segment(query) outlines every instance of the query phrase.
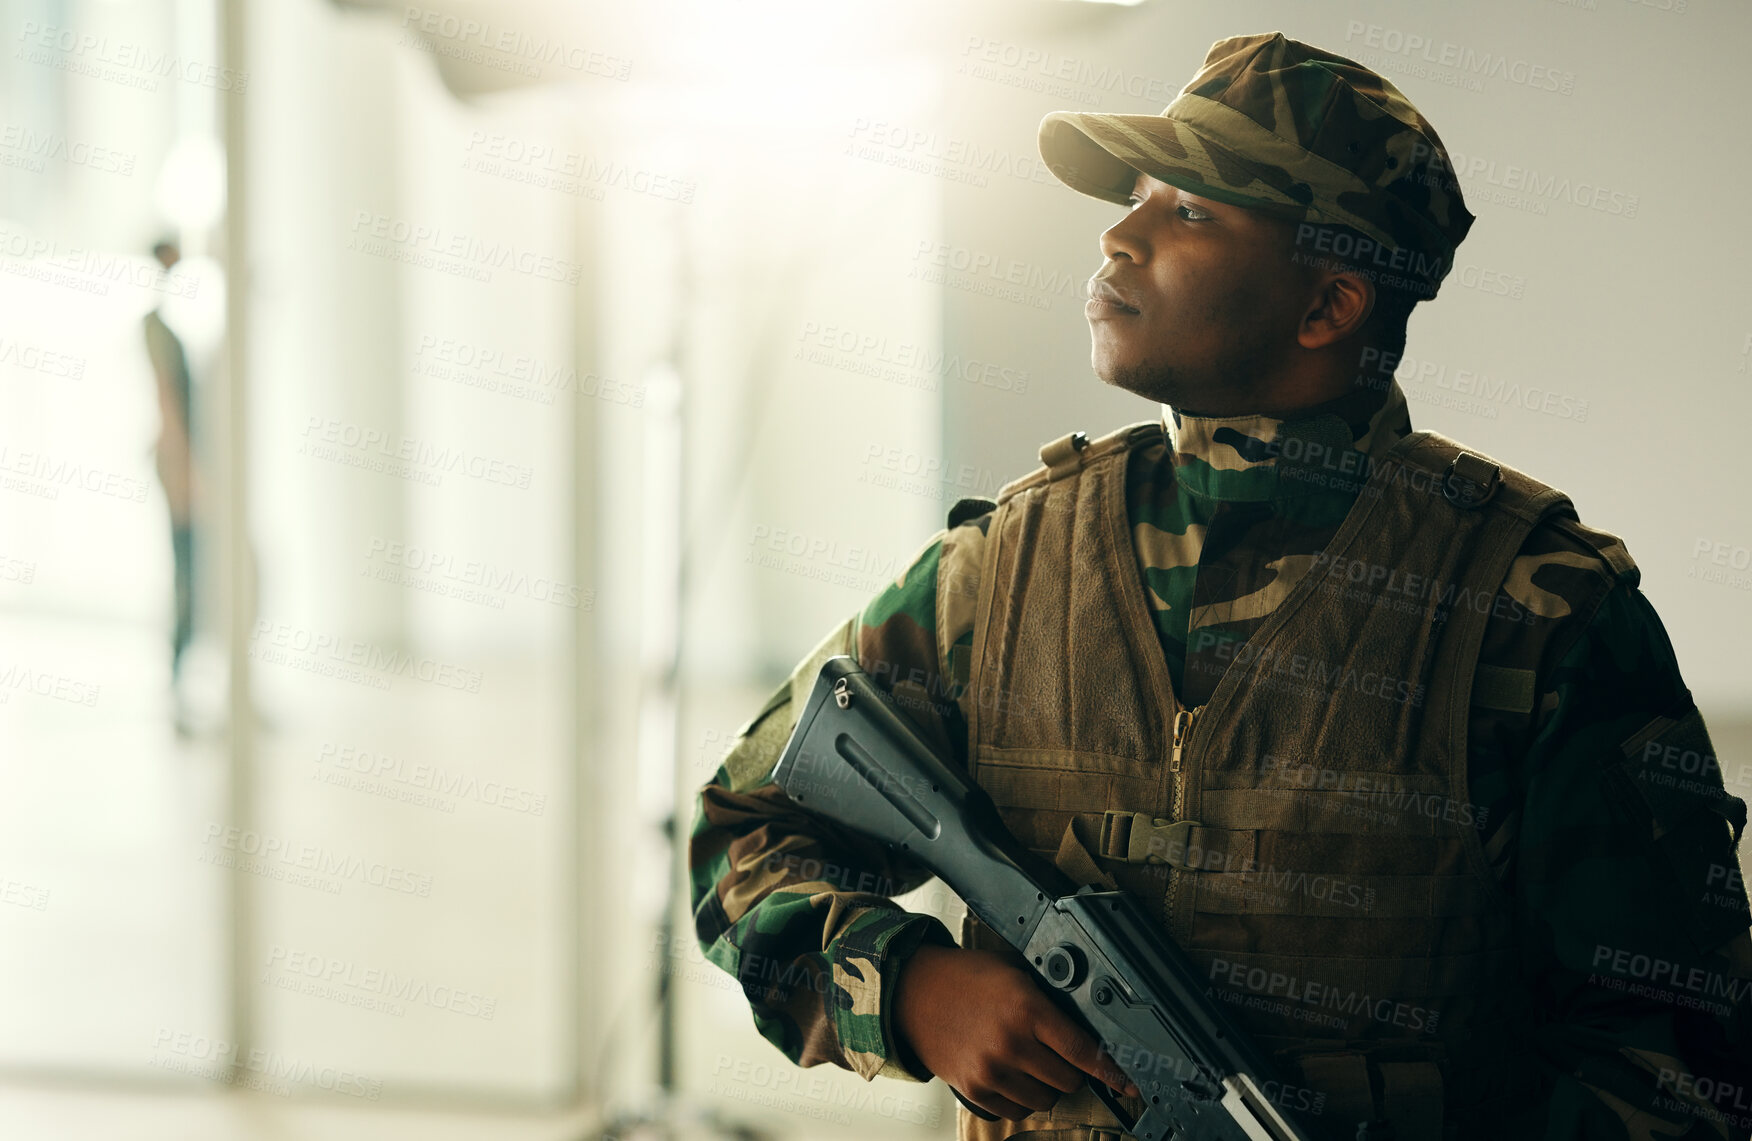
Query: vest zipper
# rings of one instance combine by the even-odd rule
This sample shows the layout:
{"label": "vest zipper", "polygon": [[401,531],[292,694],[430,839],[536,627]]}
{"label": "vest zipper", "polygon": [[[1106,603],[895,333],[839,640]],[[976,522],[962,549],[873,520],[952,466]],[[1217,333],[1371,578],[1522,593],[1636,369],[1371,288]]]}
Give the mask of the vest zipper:
{"label": "vest zipper", "polygon": [[[1190,734],[1194,718],[1201,706],[1193,709],[1184,709],[1177,713],[1173,727],[1170,771],[1178,773],[1182,767],[1182,754],[1186,741]],[[1178,789],[1176,788],[1174,799],[1178,800]]]}
{"label": "vest zipper", "polygon": [[[1170,819],[1177,821],[1184,817],[1184,775],[1182,771],[1183,754],[1189,740],[1196,715],[1203,706],[1182,710],[1176,714],[1173,726],[1169,770],[1170,796],[1169,813]],[[1181,888],[1188,872],[1171,868],[1168,873],[1164,902],[1169,923],[1172,924]]]}

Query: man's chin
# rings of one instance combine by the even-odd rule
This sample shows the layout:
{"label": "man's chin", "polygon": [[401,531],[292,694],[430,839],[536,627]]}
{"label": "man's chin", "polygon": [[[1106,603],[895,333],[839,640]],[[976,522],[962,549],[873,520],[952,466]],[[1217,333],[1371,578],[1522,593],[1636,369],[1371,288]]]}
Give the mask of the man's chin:
{"label": "man's chin", "polygon": [[1092,355],[1091,365],[1096,375],[1104,384],[1153,401],[1171,403],[1170,395],[1176,387],[1172,370],[1135,361],[1119,360],[1097,353]]}

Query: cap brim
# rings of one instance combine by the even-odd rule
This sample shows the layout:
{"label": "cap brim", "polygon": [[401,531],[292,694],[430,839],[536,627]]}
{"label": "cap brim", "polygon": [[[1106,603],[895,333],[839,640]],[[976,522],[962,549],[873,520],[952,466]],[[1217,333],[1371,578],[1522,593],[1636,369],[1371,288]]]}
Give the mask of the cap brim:
{"label": "cap brim", "polygon": [[1264,210],[1293,219],[1319,211],[1269,182],[1258,168],[1203,136],[1189,125],[1164,115],[1127,115],[1078,112],[1053,112],[1044,117],[1039,128],[1039,150],[1050,171],[1073,190],[1120,205],[1127,204],[1138,171],[1202,197],[1232,205]]}

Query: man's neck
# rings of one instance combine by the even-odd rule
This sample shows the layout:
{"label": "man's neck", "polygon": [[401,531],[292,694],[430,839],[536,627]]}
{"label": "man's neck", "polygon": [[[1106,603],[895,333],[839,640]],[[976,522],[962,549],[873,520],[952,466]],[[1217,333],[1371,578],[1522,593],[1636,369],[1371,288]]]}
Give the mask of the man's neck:
{"label": "man's neck", "polygon": [[1391,378],[1383,388],[1358,387],[1332,399],[1282,415],[1259,413],[1229,416],[1205,416],[1161,405],[1163,423],[1172,444],[1171,459],[1178,479],[1193,493],[1219,499],[1260,500],[1317,492],[1326,489],[1351,491],[1367,467],[1349,453],[1379,454],[1412,430],[1403,392]]}

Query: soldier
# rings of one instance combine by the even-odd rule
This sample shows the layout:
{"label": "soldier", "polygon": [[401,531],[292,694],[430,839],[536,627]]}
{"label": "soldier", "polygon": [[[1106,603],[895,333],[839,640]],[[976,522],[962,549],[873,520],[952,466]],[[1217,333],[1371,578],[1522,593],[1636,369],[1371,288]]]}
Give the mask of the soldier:
{"label": "soldier", "polygon": [[1411,307],[1434,296],[1472,222],[1440,138],[1392,83],[1349,60],[1272,33],[1223,39],[1162,116],[1055,112],[1041,123],[1040,151],[1062,182],[1129,209],[1105,234],[1087,309],[1100,379],[1162,404],[1162,416],[1092,440],[1074,433],[1041,448],[1042,466],[986,500],[961,500],[895,583],[823,640],[745,727],[701,797],[690,851],[696,931],[710,958],[741,980],[760,1031],[794,1061],[918,1081],[938,1076],[997,1120],[959,1113],[960,1137],[1107,1141],[1123,1136],[1084,1078],[1123,1084],[1097,1042],[1056,1009],[1001,938],[968,919],[958,944],[940,922],[889,900],[929,878],[918,866],[800,810],[769,777],[824,658],[849,653],[993,798],[1012,831],[1077,879],[1135,892],[1294,1084],[1289,1103],[1330,1136],[1494,1138],[1746,1137],[1752,1120],[1752,940],[1736,848],[1745,823],[1632,559],[1618,538],[1582,524],[1564,493],[1444,436],[1413,430],[1395,372]]}

